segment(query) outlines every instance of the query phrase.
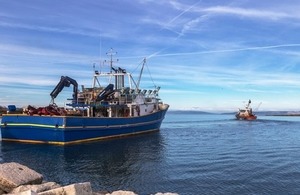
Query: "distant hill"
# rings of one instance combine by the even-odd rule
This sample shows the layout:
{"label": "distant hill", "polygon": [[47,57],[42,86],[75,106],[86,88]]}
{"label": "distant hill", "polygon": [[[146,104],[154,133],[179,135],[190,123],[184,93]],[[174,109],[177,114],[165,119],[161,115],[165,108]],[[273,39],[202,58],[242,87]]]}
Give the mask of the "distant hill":
{"label": "distant hill", "polygon": [[259,111],[261,112],[256,112],[257,115],[275,116],[300,116],[300,111]]}
{"label": "distant hill", "polygon": [[[253,113],[256,115],[267,116],[300,116],[300,111],[258,111]],[[234,114],[237,112],[230,112],[228,113],[221,113],[224,114]]]}
{"label": "distant hill", "polygon": [[[256,111],[258,112],[254,112],[254,114],[264,116],[300,116],[300,111]],[[222,114],[229,115],[227,114],[234,115],[236,114],[236,112],[217,112],[211,113],[213,112],[208,112],[196,110],[169,110],[168,112],[172,113],[173,114],[208,114]]]}
{"label": "distant hill", "polygon": [[167,112],[174,114],[183,114],[181,113],[188,114],[215,114],[213,113],[208,112],[193,110],[170,110]]}

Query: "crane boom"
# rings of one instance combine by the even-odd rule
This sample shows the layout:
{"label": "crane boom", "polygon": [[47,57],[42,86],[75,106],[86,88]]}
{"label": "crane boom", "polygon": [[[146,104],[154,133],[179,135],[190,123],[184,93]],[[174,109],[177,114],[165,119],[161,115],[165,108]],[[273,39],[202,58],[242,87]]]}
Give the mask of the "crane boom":
{"label": "crane boom", "polygon": [[73,87],[73,103],[77,104],[78,85],[76,81],[76,80],[73,79],[67,76],[61,76],[61,78],[59,82],[50,94],[52,101],[53,104],[54,102],[54,100],[57,96],[63,89],[65,87],[69,87],[72,83]]}

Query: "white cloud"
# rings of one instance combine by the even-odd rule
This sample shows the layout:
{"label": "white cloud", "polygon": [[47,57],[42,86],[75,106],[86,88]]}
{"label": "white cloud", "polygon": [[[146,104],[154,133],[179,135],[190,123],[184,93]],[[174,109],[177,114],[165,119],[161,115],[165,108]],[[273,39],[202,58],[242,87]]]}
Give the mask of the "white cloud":
{"label": "white cloud", "polygon": [[290,18],[294,18],[294,17],[298,18],[298,16],[295,16],[288,13],[277,11],[276,12],[267,10],[268,9],[249,9],[237,7],[217,6],[213,7],[204,8],[202,11],[204,11],[209,13],[220,14],[230,14],[235,15],[248,17],[259,18],[266,20],[274,20]]}

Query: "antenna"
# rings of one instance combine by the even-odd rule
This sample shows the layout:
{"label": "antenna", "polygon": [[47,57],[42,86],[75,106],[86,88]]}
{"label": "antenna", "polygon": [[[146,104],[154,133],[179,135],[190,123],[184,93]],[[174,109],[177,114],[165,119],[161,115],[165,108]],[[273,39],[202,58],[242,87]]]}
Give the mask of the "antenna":
{"label": "antenna", "polygon": [[100,62],[102,58],[102,37],[100,32],[99,46],[99,52]]}
{"label": "antenna", "polygon": [[[113,56],[117,54],[117,52],[114,52],[112,47],[109,52],[106,53],[107,56],[110,56],[110,62],[109,60],[110,66],[110,73],[112,73],[112,65],[114,61],[113,60]],[[118,60],[119,59],[115,60],[118,61]],[[106,59],[105,62],[107,62]]]}
{"label": "antenna", "polygon": [[99,63],[99,69],[101,72],[101,68],[102,54],[102,36],[100,32],[100,36],[99,39],[100,37],[99,42],[99,58],[100,56]]}

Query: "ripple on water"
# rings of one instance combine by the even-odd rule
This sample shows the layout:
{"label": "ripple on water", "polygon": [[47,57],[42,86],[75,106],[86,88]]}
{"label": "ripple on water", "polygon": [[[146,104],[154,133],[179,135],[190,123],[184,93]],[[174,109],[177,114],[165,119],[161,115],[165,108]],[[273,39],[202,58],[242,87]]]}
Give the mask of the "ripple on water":
{"label": "ripple on water", "polygon": [[256,121],[237,121],[230,115],[176,114],[168,113],[159,133],[152,134],[64,147],[9,143],[1,143],[1,162],[15,161],[33,168],[45,175],[46,180],[66,184],[77,182],[91,181],[94,190],[107,190],[111,191],[121,189],[134,191],[140,194],[153,194],[157,192],[175,192],[182,194],[299,194],[300,190],[300,133],[299,128],[300,120],[296,119],[290,120],[273,117],[262,117]]}

